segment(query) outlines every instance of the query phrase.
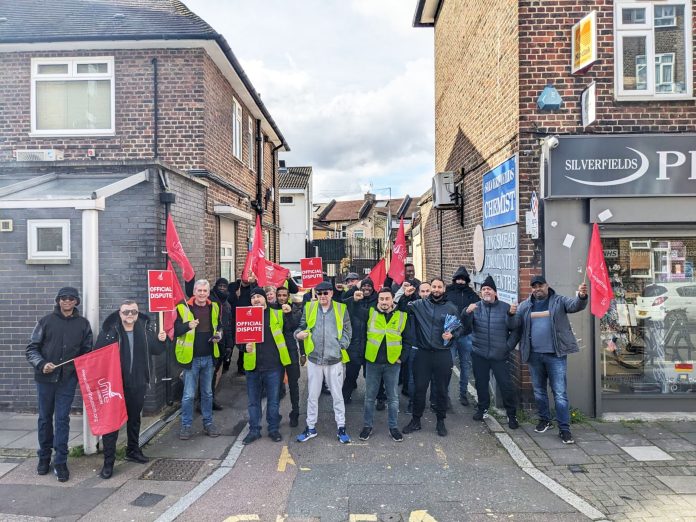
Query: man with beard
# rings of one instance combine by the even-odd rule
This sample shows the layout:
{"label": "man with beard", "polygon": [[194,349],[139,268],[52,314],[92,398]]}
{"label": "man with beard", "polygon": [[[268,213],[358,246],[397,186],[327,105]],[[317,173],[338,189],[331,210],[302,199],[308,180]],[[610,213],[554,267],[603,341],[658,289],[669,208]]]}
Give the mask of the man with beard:
{"label": "man with beard", "polygon": [[290,358],[290,364],[284,367],[288,380],[288,385],[291,404],[291,410],[289,415],[290,421],[289,423],[290,427],[297,427],[299,414],[299,389],[300,367],[300,360],[297,342],[294,337],[294,331],[298,324],[302,314],[302,308],[299,306],[293,306],[289,303],[290,295],[288,288],[282,287],[275,288],[276,304],[269,303],[269,307],[273,310],[282,310],[283,314],[283,331]]}
{"label": "man with beard", "polygon": [[511,379],[508,355],[518,342],[515,334],[520,322],[516,316],[517,304],[510,305],[497,299],[497,285],[490,274],[481,285],[482,300],[468,305],[462,316],[463,325],[471,329],[473,337],[473,351],[472,356],[473,370],[478,398],[477,411],[473,416],[473,420],[482,421],[487,417],[490,404],[490,395],[489,390],[490,374],[491,370],[502,392],[503,403],[507,412],[508,426],[512,429],[520,428],[516,416],[516,398]]}
{"label": "man with beard", "polygon": [[232,308],[228,301],[229,296],[228,287],[229,283],[227,279],[223,278],[219,278],[215,283],[210,295],[211,301],[219,303],[220,309],[220,326],[223,330],[223,336],[219,346],[221,357],[217,359],[212,383],[213,401],[213,410],[218,411],[223,409],[215,398],[216,385],[219,381],[219,373],[221,366],[224,373],[228,370],[230,365],[234,344],[234,330],[232,312]]}
{"label": "man with beard", "polygon": [[[351,322],[352,336],[348,351],[350,359],[346,366],[346,375],[342,390],[344,402],[350,405],[353,391],[357,388],[357,381],[360,371],[365,363],[364,357],[366,340],[366,326],[367,310],[377,304],[377,298],[372,280],[368,277],[363,280],[359,289],[354,287],[343,293],[343,302],[347,304]],[[384,396],[380,398],[377,409],[383,410],[385,406]]]}
{"label": "man with beard", "polygon": [[[249,274],[247,281],[240,279],[229,285],[228,303],[230,303],[233,320],[236,329],[236,308],[239,307],[251,306],[251,302],[250,295],[251,289],[257,286],[254,274]],[[237,374],[244,375],[243,362],[243,355],[245,352],[245,345],[241,344],[237,346],[239,350],[239,356],[237,362]]]}
{"label": "man with beard", "polygon": [[[426,390],[432,379],[432,388],[431,393],[435,393],[435,410],[437,418],[436,430],[439,436],[447,436],[447,431],[444,421],[446,417],[447,403],[447,387],[452,369],[452,361],[451,352],[444,342],[450,342],[460,335],[461,327],[452,332],[443,330],[446,315],[459,316],[455,305],[446,300],[444,280],[435,278],[430,281],[431,293],[427,299],[410,300],[408,307],[409,316],[415,320],[417,351],[413,362],[414,368],[415,393],[412,419],[402,432],[407,434],[421,429],[421,418],[424,410]],[[405,296],[410,299],[414,298],[416,289],[412,286],[405,289]]]}
{"label": "man with beard", "polygon": [[[469,370],[471,366],[472,340],[472,332],[469,326],[463,324],[463,330],[461,336],[451,343],[451,347],[453,362],[458,356],[459,362],[460,373],[459,388],[459,400],[462,405],[468,406],[467,389]],[[456,306],[460,314],[466,310],[470,304],[480,301],[479,297],[473,289],[469,286],[470,282],[470,277],[468,272],[464,266],[460,266],[454,274],[452,278],[452,283],[446,287],[446,295],[448,300]]]}

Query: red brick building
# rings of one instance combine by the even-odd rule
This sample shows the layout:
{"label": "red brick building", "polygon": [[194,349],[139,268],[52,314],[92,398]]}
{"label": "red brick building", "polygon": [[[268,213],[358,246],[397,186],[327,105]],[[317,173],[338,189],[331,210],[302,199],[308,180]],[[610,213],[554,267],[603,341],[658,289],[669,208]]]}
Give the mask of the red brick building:
{"label": "red brick building", "polygon": [[[694,90],[694,4],[692,0],[661,1],[497,0],[419,0],[413,26],[434,27],[435,72],[436,172],[453,172],[452,201],[448,209],[432,209],[421,221],[425,275],[449,277],[460,263],[469,267],[479,283],[490,271],[509,298],[526,299],[531,274],[543,273],[557,292],[571,296],[583,278],[592,222],[600,224],[615,299],[608,314],[600,320],[585,312],[573,316],[573,326],[582,351],[569,359],[569,394],[573,405],[591,415],[625,411],[695,411],[696,402],[688,392],[696,389],[691,350],[693,314],[685,296],[694,290],[696,181],[694,174],[696,152]],[[528,401],[530,389],[526,369],[518,367],[515,375]],[[668,331],[676,323],[681,337],[659,337],[659,322]],[[660,317],[654,302],[673,293],[680,298],[669,300]],[[538,209],[538,233],[526,218],[533,207]],[[552,87],[563,101],[559,107],[549,93]],[[680,309],[686,309],[686,320],[680,321]],[[533,192],[540,205],[532,205]],[[440,236],[447,240],[442,250]]]}

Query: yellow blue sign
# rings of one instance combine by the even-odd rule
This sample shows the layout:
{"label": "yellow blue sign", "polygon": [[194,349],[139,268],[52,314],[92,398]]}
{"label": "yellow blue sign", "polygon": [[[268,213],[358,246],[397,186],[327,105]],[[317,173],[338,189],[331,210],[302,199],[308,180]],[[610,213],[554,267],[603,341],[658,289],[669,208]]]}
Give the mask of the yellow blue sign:
{"label": "yellow blue sign", "polygon": [[483,197],[483,229],[486,230],[518,223],[518,162],[516,154],[484,175],[482,191]]}

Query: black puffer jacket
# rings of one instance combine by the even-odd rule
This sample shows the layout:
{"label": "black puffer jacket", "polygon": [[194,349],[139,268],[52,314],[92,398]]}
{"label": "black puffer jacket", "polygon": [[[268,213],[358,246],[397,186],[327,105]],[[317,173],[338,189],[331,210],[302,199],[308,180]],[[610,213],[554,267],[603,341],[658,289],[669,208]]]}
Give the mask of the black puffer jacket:
{"label": "black puffer jacket", "polygon": [[378,299],[378,295],[374,290],[369,297],[365,297],[361,300],[356,302],[353,298],[353,294],[360,289],[354,287],[342,294],[342,300],[347,306],[350,318],[352,331],[352,335],[350,344],[348,348],[349,355],[358,355],[363,358],[365,352],[367,327],[367,314],[370,307],[375,307]]}
{"label": "black puffer jacket", "polygon": [[473,331],[473,352],[486,359],[497,360],[504,360],[517,343],[516,331],[522,322],[517,315],[509,315],[510,305],[496,299],[493,303],[479,302],[473,313],[462,312],[462,322],[471,326]]}
{"label": "black puffer jacket", "polygon": [[[445,316],[449,314],[457,317],[459,313],[455,305],[447,300],[445,294],[438,302],[433,299],[432,295],[426,299],[417,298],[416,294],[413,294],[410,299],[400,299],[399,308],[404,309],[413,317],[416,334],[417,347],[426,351],[449,350],[451,343],[446,346],[443,339]],[[455,338],[460,336],[462,331],[461,327],[452,332]]]}
{"label": "black puffer jacket", "polygon": [[[469,305],[480,301],[479,295],[469,286],[470,278],[468,272],[464,266],[460,266],[453,276],[451,284],[446,287],[446,292],[447,299],[455,305],[460,313],[464,311]],[[467,335],[471,333],[471,329],[469,325],[464,325],[464,330],[462,335]],[[454,283],[458,279],[464,279],[467,284],[460,284]]]}
{"label": "black puffer jacket", "polygon": [[147,314],[140,312],[134,327],[134,345],[132,371],[130,373],[128,366],[130,362],[130,347],[127,335],[122,325],[118,309],[105,319],[95,345],[95,349],[101,348],[117,342],[119,346],[123,381],[125,387],[140,387],[150,383],[152,374],[152,355],[160,355],[166,349],[167,341],[159,341],[156,321],[151,320]]}
{"label": "black puffer jacket", "polygon": [[69,378],[75,371],[73,362],[66,364],[47,374],[42,373],[44,366],[49,362],[57,365],[91,351],[93,342],[92,330],[88,320],[80,315],[76,307],[71,316],[65,317],[60,310],[60,306],[56,305],[53,312],[39,319],[31,335],[30,342],[26,349],[26,358],[36,371],[34,377],[37,382],[58,382],[64,378]]}

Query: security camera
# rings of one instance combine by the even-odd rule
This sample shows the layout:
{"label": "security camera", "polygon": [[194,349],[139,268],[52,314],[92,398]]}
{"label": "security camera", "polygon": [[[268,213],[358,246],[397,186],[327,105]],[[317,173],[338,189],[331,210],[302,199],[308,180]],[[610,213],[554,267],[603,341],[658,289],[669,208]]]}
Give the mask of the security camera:
{"label": "security camera", "polygon": [[556,136],[552,136],[547,138],[547,145],[549,149],[554,149],[558,147],[559,143],[558,137]]}

